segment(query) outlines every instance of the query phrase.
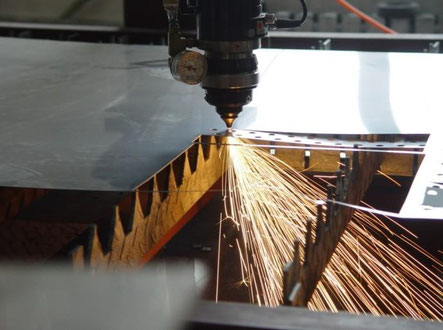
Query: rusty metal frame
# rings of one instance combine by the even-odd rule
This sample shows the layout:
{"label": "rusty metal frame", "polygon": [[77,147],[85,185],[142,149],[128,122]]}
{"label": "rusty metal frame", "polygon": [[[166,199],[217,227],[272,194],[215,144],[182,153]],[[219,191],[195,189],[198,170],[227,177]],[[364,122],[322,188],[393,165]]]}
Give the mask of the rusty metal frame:
{"label": "rusty metal frame", "polygon": [[333,199],[354,205],[358,205],[364,196],[371,183],[374,176],[382,161],[383,154],[365,153],[360,154],[356,152],[353,156],[352,163],[352,171],[349,158],[345,159],[344,176],[341,170],[337,170],[337,180],[334,194],[329,186],[328,198],[325,222],[322,218],[323,211],[320,203],[318,211],[315,243],[312,239],[313,226],[311,220],[306,223],[307,228],[304,261],[300,261],[299,243],[296,241],[294,262],[289,265],[286,270],[284,293],[286,304],[296,306],[307,306],[325,269],[354,213],[353,209],[331,203]]}

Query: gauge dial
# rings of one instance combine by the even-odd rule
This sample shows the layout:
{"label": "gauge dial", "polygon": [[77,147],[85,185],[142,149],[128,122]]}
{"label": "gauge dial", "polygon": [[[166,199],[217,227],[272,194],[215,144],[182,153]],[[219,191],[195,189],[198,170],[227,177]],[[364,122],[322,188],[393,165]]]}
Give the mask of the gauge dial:
{"label": "gauge dial", "polygon": [[195,85],[201,83],[206,74],[207,70],[207,61],[204,55],[200,53],[192,51],[184,51],[179,54],[175,56],[172,62],[171,69],[172,74],[176,80],[178,80],[190,85]]}

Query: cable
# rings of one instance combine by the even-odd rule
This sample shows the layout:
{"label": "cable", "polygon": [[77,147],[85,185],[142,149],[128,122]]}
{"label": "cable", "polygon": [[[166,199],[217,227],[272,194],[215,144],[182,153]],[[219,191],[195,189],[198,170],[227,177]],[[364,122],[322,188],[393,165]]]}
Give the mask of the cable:
{"label": "cable", "polygon": [[392,34],[397,34],[397,32],[384,25],[366,14],[354,6],[349,3],[345,0],[337,0],[337,3],[342,6],[349,11],[355,14],[359,17],[364,21],[372,25],[381,31],[385,33]]}
{"label": "cable", "polygon": [[303,14],[301,19],[297,20],[283,19],[277,19],[275,23],[275,27],[278,29],[295,28],[300,27],[306,20],[308,15],[308,11],[307,6],[305,0],[299,0],[301,4],[303,10]]}

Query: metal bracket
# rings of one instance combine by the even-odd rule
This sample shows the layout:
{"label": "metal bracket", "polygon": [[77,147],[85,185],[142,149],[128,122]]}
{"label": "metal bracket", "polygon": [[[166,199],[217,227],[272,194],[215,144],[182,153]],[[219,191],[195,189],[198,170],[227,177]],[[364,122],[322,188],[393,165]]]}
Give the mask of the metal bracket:
{"label": "metal bracket", "polygon": [[424,52],[435,53],[440,53],[441,49],[440,41],[437,41],[429,43],[429,48],[424,50],[426,51]]}
{"label": "metal bracket", "polygon": [[321,50],[331,50],[332,48],[332,43],[331,39],[327,39],[325,40],[319,40],[318,43],[318,49]]}
{"label": "metal bracket", "polygon": [[180,28],[178,19],[179,9],[179,0],[163,0],[163,5],[167,13],[169,25],[168,38],[169,56],[174,57],[182,51],[186,49],[187,43],[186,39],[182,38],[180,34]]}

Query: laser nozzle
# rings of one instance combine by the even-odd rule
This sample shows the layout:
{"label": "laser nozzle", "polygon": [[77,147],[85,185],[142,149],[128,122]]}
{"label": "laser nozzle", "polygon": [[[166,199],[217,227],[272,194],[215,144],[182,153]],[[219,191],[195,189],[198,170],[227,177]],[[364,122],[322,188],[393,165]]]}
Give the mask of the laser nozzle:
{"label": "laser nozzle", "polygon": [[242,111],[242,107],[224,108],[226,107],[217,107],[217,112],[225,123],[227,127],[228,128],[232,128],[233,124],[238,117],[239,113]]}
{"label": "laser nozzle", "polygon": [[221,118],[225,123],[228,129],[232,127],[234,122],[237,118],[238,117],[237,114],[233,113],[231,113],[221,116]]}

